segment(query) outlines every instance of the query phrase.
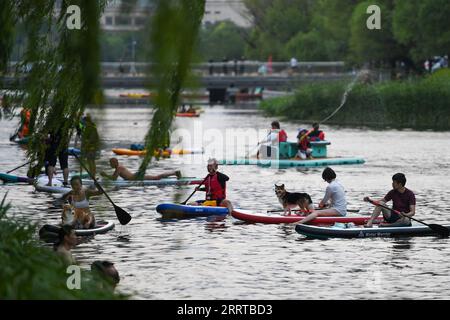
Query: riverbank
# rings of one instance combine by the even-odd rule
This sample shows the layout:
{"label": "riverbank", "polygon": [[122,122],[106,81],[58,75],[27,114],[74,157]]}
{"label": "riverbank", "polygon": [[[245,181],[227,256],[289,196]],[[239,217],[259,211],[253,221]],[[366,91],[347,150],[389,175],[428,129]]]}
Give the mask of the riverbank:
{"label": "riverbank", "polygon": [[9,208],[5,203],[5,197],[0,204],[0,260],[2,265],[0,269],[0,299],[19,299],[23,300],[34,299],[124,299],[125,297],[105,289],[108,285],[98,278],[94,278],[86,271],[81,270],[81,288],[70,290],[67,286],[68,277],[72,274],[67,273],[66,266],[61,258],[54,253],[51,249],[44,246],[35,239],[36,226],[9,218],[6,214]]}
{"label": "riverbank", "polygon": [[[349,93],[345,105],[326,123],[353,126],[366,126],[378,128],[410,128],[420,130],[440,130],[445,131],[450,130],[450,69],[442,70],[424,78],[400,81],[394,81],[372,84],[356,84]],[[329,83],[312,84],[303,86],[292,95],[270,99],[261,102],[260,107],[267,115],[308,122],[319,122],[326,118],[336,110],[340,104],[342,97],[348,86],[347,82],[327,82]]]}

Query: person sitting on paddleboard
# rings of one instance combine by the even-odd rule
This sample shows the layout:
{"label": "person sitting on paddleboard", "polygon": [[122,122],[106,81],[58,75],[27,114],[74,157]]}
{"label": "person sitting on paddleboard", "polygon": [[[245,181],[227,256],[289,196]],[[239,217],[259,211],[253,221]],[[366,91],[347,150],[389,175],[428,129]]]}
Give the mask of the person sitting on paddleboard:
{"label": "person sitting on paddleboard", "polygon": [[[405,226],[410,226],[412,221],[408,218],[415,215],[416,198],[413,192],[405,187],[406,183],[406,176],[402,173],[396,173],[392,178],[392,190],[388,192],[384,198],[379,200],[378,202],[383,205],[392,200],[393,204],[393,209],[400,212],[406,216],[406,218],[396,213],[378,206],[374,208],[373,212],[365,227],[372,227],[374,221],[382,212],[385,222],[379,225],[382,227]],[[363,199],[368,201],[368,196]]]}
{"label": "person sitting on paddleboard", "polygon": [[[125,166],[119,164],[118,158],[110,158],[110,164],[111,168],[115,169],[114,173],[111,175],[106,174],[105,172],[101,172],[101,175],[107,179],[116,180],[119,176],[125,180],[133,181],[138,179],[138,173],[133,173],[128,170]],[[173,171],[164,173],[157,175],[145,175],[142,180],[158,180],[172,176],[176,176],[178,180],[182,177],[180,170]]]}
{"label": "person sitting on paddleboard", "polygon": [[203,188],[197,187],[198,191],[206,191],[206,200],[199,200],[195,202],[189,205],[209,205],[216,206],[227,207],[230,214],[232,213],[233,209],[232,205],[230,201],[226,199],[226,183],[229,179],[228,176],[218,171],[218,164],[217,160],[213,158],[208,160],[207,165],[208,175],[205,179]]}
{"label": "person sitting on paddleboard", "polygon": [[271,124],[271,129],[268,134],[266,138],[262,141],[258,143],[258,145],[262,145],[260,150],[258,150],[257,155],[258,160],[262,148],[267,148],[267,157],[271,158],[272,149],[275,149],[276,152],[278,152],[278,143],[285,142],[287,141],[287,134],[284,129],[280,129],[280,123],[277,121],[273,121]]}
{"label": "person sitting on paddleboard", "polygon": [[313,126],[313,128],[308,135],[310,137],[311,141],[321,141],[325,140],[325,135],[323,131],[319,129],[321,128],[320,127],[318,123],[314,123]]}
{"label": "person sitting on paddleboard", "polygon": [[[320,210],[315,210],[301,221],[298,223],[304,224],[309,222],[318,217],[346,216],[347,212],[347,203],[345,195],[345,190],[343,186],[336,180],[336,174],[334,170],[328,167],[324,169],[322,174],[322,178],[329,184],[326,189],[326,192],[324,197],[321,201],[319,205]],[[328,202],[330,205],[327,207]]]}
{"label": "person sitting on paddleboard", "polygon": [[300,160],[311,159],[312,159],[312,150],[310,141],[310,137],[308,136],[307,131],[306,129],[302,129],[299,132],[298,136],[297,134],[298,144],[298,152],[295,158]]}
{"label": "person sitting on paddleboard", "polygon": [[[103,192],[99,190],[88,189],[84,190],[82,186],[82,181],[79,176],[75,176],[71,178],[70,182],[72,190],[65,194],[62,198],[64,203],[70,196],[71,200],[71,206],[66,204],[63,207],[63,216],[62,214],[63,223],[69,224],[76,229],[89,229],[94,228],[96,224],[94,216],[90,210],[89,203],[89,198],[97,195],[101,195]],[[67,211],[71,210],[73,206],[74,213],[72,219],[69,218]]]}

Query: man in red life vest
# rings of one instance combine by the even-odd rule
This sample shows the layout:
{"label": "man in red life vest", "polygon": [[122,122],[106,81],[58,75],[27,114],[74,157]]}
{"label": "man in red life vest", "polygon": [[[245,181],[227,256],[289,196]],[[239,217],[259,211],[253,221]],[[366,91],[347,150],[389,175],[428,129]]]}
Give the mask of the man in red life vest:
{"label": "man in red life vest", "polygon": [[321,141],[325,140],[325,135],[323,131],[319,129],[319,125],[318,123],[314,123],[313,126],[313,130],[312,130],[308,133],[308,137],[309,135],[311,141]]}
{"label": "man in red life vest", "polygon": [[[263,148],[267,148],[267,157],[271,157],[272,153],[272,149],[276,149],[273,151],[278,152],[278,143],[285,142],[287,141],[287,133],[282,129],[280,129],[280,123],[277,121],[273,121],[271,124],[271,129],[269,133],[265,139],[258,144]],[[257,153],[257,157],[259,160],[259,153],[260,155],[261,148],[259,149]]]}
{"label": "man in red life vest", "polygon": [[213,158],[208,160],[207,166],[208,174],[204,182],[204,188],[197,187],[197,190],[206,192],[206,200],[197,201],[192,204],[197,205],[205,204],[211,205],[212,202],[216,206],[227,207],[230,214],[234,210],[230,201],[226,199],[226,183],[229,179],[228,176],[218,171],[218,164],[217,160]]}

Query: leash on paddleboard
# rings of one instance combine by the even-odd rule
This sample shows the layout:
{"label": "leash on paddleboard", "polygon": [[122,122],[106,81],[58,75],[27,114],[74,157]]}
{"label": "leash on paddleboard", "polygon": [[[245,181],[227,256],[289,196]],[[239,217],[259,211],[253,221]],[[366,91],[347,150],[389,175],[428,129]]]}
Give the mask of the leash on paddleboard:
{"label": "leash on paddleboard", "polygon": [[364,197],[364,201],[368,202],[374,205],[388,210],[402,216],[410,219],[417,222],[429,227],[432,230],[438,234],[443,238],[445,238],[449,237],[450,231],[445,227],[441,225],[435,224],[428,224],[424,222],[414,218],[406,216],[406,215],[401,212],[397,210],[395,210],[384,205],[377,201],[372,200],[368,197]]}

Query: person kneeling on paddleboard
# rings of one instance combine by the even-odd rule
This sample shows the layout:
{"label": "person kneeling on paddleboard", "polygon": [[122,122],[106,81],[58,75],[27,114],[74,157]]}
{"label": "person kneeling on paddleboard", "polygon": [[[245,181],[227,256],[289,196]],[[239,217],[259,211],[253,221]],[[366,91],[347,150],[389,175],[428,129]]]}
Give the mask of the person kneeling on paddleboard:
{"label": "person kneeling on paddleboard", "polygon": [[[105,177],[105,178],[113,180],[117,180],[119,176],[125,180],[138,180],[138,173],[133,173],[128,170],[125,166],[120,165],[117,158],[110,158],[110,164],[111,168],[115,169],[114,173],[111,175],[106,174],[105,172],[101,172],[101,176]],[[178,180],[182,177],[181,173],[178,169],[177,171],[168,172],[157,175],[145,175],[142,180],[158,180],[172,176],[176,176]]]}
{"label": "person kneeling on paddleboard", "polygon": [[[393,210],[399,211],[403,216],[390,210],[377,206],[374,209],[372,215],[365,226],[369,228],[373,226],[373,222],[382,212],[385,222],[379,225],[381,227],[389,227],[410,226],[412,221],[408,218],[415,215],[416,198],[413,192],[405,187],[406,183],[406,176],[402,173],[398,173],[392,176],[392,185],[393,189],[387,193],[383,199],[379,199],[378,202],[383,205],[392,200],[393,204]],[[368,202],[369,197],[365,197],[364,200]]]}
{"label": "person kneeling on paddleboard", "polygon": [[[82,186],[82,181],[79,176],[75,176],[71,178],[70,182],[72,190],[65,194],[62,198],[64,203],[70,196],[71,200],[71,206],[66,204],[63,207],[63,212],[62,216],[63,224],[68,224],[72,226],[76,229],[90,229],[96,226],[95,218],[91,211],[90,211],[88,199],[93,196],[100,195],[104,192],[90,189],[84,190]],[[73,208],[74,212],[73,217],[68,216],[67,211],[71,210]]]}
{"label": "person kneeling on paddleboard", "polygon": [[218,164],[217,160],[213,158],[208,160],[207,166],[208,174],[204,181],[204,188],[197,187],[198,191],[206,191],[206,200],[200,200],[190,204],[191,205],[209,205],[216,206],[227,207],[230,214],[232,213],[233,209],[232,205],[230,201],[226,199],[226,183],[229,179],[228,176],[218,171]]}
{"label": "person kneeling on paddleboard", "polygon": [[[298,224],[304,224],[309,222],[318,217],[329,217],[340,216],[344,217],[347,213],[347,203],[345,195],[345,190],[343,186],[336,180],[336,174],[334,170],[328,167],[324,169],[322,174],[322,178],[329,184],[326,189],[326,192],[324,197],[321,201],[319,205],[320,210],[315,210],[305,218]],[[329,207],[326,206],[330,203]]]}

